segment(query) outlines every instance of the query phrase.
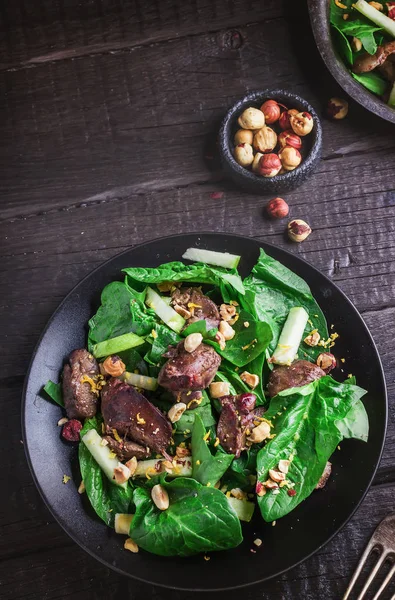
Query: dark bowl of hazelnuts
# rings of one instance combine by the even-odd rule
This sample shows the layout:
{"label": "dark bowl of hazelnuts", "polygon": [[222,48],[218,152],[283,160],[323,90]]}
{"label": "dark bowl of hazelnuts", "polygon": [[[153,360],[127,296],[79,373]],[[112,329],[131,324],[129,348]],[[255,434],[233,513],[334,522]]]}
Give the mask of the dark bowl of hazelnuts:
{"label": "dark bowl of hazelnuts", "polygon": [[296,94],[280,89],[268,89],[249,93],[231,107],[223,120],[219,135],[219,143],[222,165],[226,175],[240,186],[254,193],[275,193],[289,191],[299,186],[311,176],[321,156],[322,142],[322,127],[316,112],[308,102]]}

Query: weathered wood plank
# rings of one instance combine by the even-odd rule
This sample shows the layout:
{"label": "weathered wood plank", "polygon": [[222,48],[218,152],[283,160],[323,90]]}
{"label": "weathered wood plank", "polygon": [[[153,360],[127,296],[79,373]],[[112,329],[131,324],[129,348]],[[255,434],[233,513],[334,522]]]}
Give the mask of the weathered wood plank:
{"label": "weathered wood plank", "polygon": [[[0,13],[0,56],[0,69],[14,69],[50,61],[57,61],[85,55],[120,51],[142,45],[146,46],[171,39],[245,24],[280,17],[283,13],[283,3],[272,0],[244,2],[240,0],[229,2],[202,0],[195,2],[186,2],[170,0],[147,2],[136,0],[126,3],[120,1],[106,0],[99,2],[80,2],[73,0],[63,3],[44,0],[31,4],[19,1],[2,5]],[[238,38],[231,35],[224,40],[224,44],[233,45],[238,43]]]}
{"label": "weathered wood plank", "polygon": [[[158,599],[167,598],[174,600],[193,600],[197,594],[182,592],[169,592],[122,577],[103,567],[73,544],[69,545],[67,537],[58,526],[49,524],[51,533],[58,529],[58,538],[63,538],[64,546],[35,549],[35,530],[26,530],[27,546],[33,553],[26,553],[22,561],[17,557],[2,561],[0,565],[0,577],[3,600],[18,600],[22,597],[28,600],[54,600],[60,597],[68,597],[79,600],[115,600],[121,597],[128,597],[138,600],[149,597]],[[356,515],[337,537],[321,551],[301,565],[274,581],[242,590],[243,596],[246,600],[280,598],[302,598],[306,600],[314,600],[325,597],[329,600],[338,600],[344,591],[358,559],[374,528],[382,519],[394,509],[394,487],[372,488]],[[240,597],[240,591],[205,595],[212,600],[219,597],[234,600]],[[264,545],[261,558],[264,559]],[[202,573],[204,573],[204,565],[202,560]]]}

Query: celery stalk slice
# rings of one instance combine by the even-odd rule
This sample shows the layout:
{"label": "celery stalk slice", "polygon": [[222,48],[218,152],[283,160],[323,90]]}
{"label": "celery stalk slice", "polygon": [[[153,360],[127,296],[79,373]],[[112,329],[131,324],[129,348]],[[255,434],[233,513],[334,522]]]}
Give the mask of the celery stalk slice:
{"label": "celery stalk slice", "polygon": [[117,513],[115,515],[114,523],[115,533],[123,535],[129,535],[130,528],[132,520],[133,520],[134,516],[133,514]]}
{"label": "celery stalk slice", "polygon": [[364,0],[358,0],[352,6],[367,18],[378,26],[382,28],[390,35],[395,38],[395,22],[386,15],[381,12],[372,6]]}
{"label": "celery stalk slice", "polygon": [[144,339],[131,332],[126,334],[109,339],[98,343],[93,346],[92,352],[95,358],[100,358],[109,356],[132,348],[141,345],[146,341]]}
{"label": "celery stalk slice", "polygon": [[290,310],[279,338],[277,346],[270,361],[280,365],[290,365],[295,358],[308,320],[308,312],[302,307],[293,307]]}
{"label": "celery stalk slice", "polygon": [[230,269],[237,268],[241,257],[238,255],[231,254],[226,252],[219,252],[196,248],[188,248],[182,257],[185,259],[190,260],[196,262],[201,262],[205,263]]}
{"label": "celery stalk slice", "polygon": [[126,488],[127,482],[121,484],[117,484],[114,478],[114,469],[121,464],[118,459],[110,449],[106,446],[101,445],[102,438],[95,429],[91,429],[82,437],[82,441],[107,477],[114,485],[119,485],[121,487]]}
{"label": "celery stalk slice", "polygon": [[156,378],[128,372],[126,371],[118,378],[127,383],[136,387],[152,391],[156,390],[158,386],[158,381]]}
{"label": "celery stalk slice", "polygon": [[173,330],[178,333],[181,331],[185,324],[185,319],[180,315],[170,306],[166,303],[160,295],[148,286],[146,294],[145,303],[151,308],[152,308],[160,319]]}
{"label": "celery stalk slice", "polygon": [[[165,459],[150,459],[146,460],[138,461],[136,470],[133,475],[133,478],[138,477],[140,478],[145,477],[149,479],[160,473],[165,472],[165,464],[164,466]],[[181,459],[176,459],[176,466],[168,473],[168,477],[192,477],[192,456],[188,456]]]}

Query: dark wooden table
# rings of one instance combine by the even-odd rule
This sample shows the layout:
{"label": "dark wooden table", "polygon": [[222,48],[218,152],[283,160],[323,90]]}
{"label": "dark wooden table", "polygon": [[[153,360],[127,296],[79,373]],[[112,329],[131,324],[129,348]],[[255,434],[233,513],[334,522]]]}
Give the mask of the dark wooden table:
{"label": "dark wooden table", "polygon": [[299,254],[331,277],[355,303],[373,333],[385,367],[390,397],[390,419],[386,448],[373,486],[354,518],[331,543],[299,567],[270,583],[241,592],[227,593],[226,598],[298,599],[340,598],[363,547],[376,524],[395,507],[395,354],[393,350],[395,334],[395,129],[352,103],[348,119],[336,123],[323,120],[324,146],[322,161],[312,179],[287,197],[294,217],[307,218],[315,232],[303,245],[290,245],[283,235],[284,223],[265,220],[262,209],[268,198],[243,193],[224,180],[215,157],[215,140],[218,124],[228,106],[247,91],[268,86],[286,87],[304,96],[321,112],[328,97],[340,93],[317,54],[303,3],[274,0],[38,0],[6,0],[0,5],[1,152],[1,309],[2,358],[0,364],[1,435],[0,592],[1,599],[49,600],[60,598],[103,600],[154,598],[158,600],[196,598],[194,594],[169,592],[121,577],[102,566],[76,546],[50,516],[32,482],[21,441],[20,404],[23,382],[34,346],[48,318],[68,291],[97,265],[127,247],[162,235],[203,230],[234,232],[269,241]]}

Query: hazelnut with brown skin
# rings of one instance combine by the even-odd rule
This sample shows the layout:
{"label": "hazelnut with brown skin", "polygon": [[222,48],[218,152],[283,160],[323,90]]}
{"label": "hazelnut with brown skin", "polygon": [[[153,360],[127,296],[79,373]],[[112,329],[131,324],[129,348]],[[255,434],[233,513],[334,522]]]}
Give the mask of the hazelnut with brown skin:
{"label": "hazelnut with brown skin", "polygon": [[300,153],[296,148],[289,146],[285,146],[278,154],[281,161],[282,167],[287,171],[291,171],[295,169],[302,161],[302,157]]}
{"label": "hazelnut with brown skin", "polygon": [[247,167],[253,163],[254,157],[253,149],[251,145],[247,143],[243,143],[236,146],[234,150],[234,156],[237,163],[243,167]]}
{"label": "hazelnut with brown skin", "polygon": [[266,211],[269,216],[274,219],[281,219],[286,217],[289,213],[289,207],[285,200],[279,197],[277,197],[272,199],[267,203],[266,207]]}
{"label": "hazelnut with brown skin", "polygon": [[314,124],[313,118],[310,113],[306,112],[298,112],[300,113],[290,115],[290,123],[291,127],[296,134],[302,137],[308,135],[312,131]]}
{"label": "hazelnut with brown skin", "polygon": [[246,143],[252,145],[253,141],[254,134],[251,130],[243,129],[239,129],[236,133],[234,139],[234,144],[235,146],[239,144]]}
{"label": "hazelnut with brown skin", "polygon": [[101,365],[103,374],[112,376],[113,377],[118,377],[122,375],[125,371],[126,367],[122,360],[121,360],[119,356],[113,355],[106,358],[105,360]]}
{"label": "hazelnut with brown skin", "polygon": [[360,39],[356,37],[353,37],[351,44],[355,52],[359,52],[362,48],[362,43]]}
{"label": "hazelnut with brown skin", "polygon": [[318,331],[317,330],[313,330],[313,331],[309,333],[309,335],[304,338],[304,343],[305,343],[309,346],[313,347],[317,346],[320,340],[320,335]]}
{"label": "hazelnut with brown skin", "polygon": [[334,355],[328,352],[326,353],[322,353],[317,357],[316,364],[327,373],[328,373],[333,369],[336,367],[336,359]]}
{"label": "hazelnut with brown skin", "polygon": [[299,243],[303,241],[310,235],[312,231],[310,227],[304,220],[298,219],[294,219],[288,223],[287,229],[288,233],[289,240]]}
{"label": "hazelnut with brown skin", "polygon": [[258,173],[259,162],[262,156],[264,156],[264,154],[260,152],[256,152],[252,165],[252,170],[254,173]]}
{"label": "hazelnut with brown skin", "polygon": [[276,154],[273,153],[269,154],[265,154],[260,158],[258,166],[258,174],[264,177],[273,177],[277,175],[281,169],[281,162],[279,157]]}
{"label": "hazelnut with brown skin", "polygon": [[265,117],[262,111],[253,107],[248,107],[250,108],[245,109],[238,119],[238,123],[240,127],[244,129],[257,130],[262,128],[265,124]]}
{"label": "hazelnut with brown skin", "polygon": [[346,100],[340,98],[334,97],[329,100],[327,107],[327,113],[328,117],[334,120],[340,120],[344,119],[347,115],[349,106]]}
{"label": "hazelnut with brown skin", "polygon": [[257,131],[254,136],[253,142],[253,146],[256,151],[260,151],[262,153],[269,153],[273,151],[277,144],[277,135],[273,129],[269,127],[265,126]]}
{"label": "hazelnut with brown skin", "polygon": [[291,129],[283,131],[279,134],[278,139],[279,144],[281,148],[288,146],[290,146],[299,150],[302,146],[302,142],[301,138],[294,133]]}
{"label": "hazelnut with brown skin", "polygon": [[296,114],[299,112],[295,109],[292,109],[288,110],[284,110],[281,114],[279,120],[279,125],[282,130],[288,130],[291,128],[290,121],[290,117],[292,114]]}
{"label": "hazelnut with brown skin", "polygon": [[271,124],[275,122],[279,119],[281,112],[280,106],[278,104],[275,100],[268,100],[263,103],[260,109],[264,114],[266,124]]}

